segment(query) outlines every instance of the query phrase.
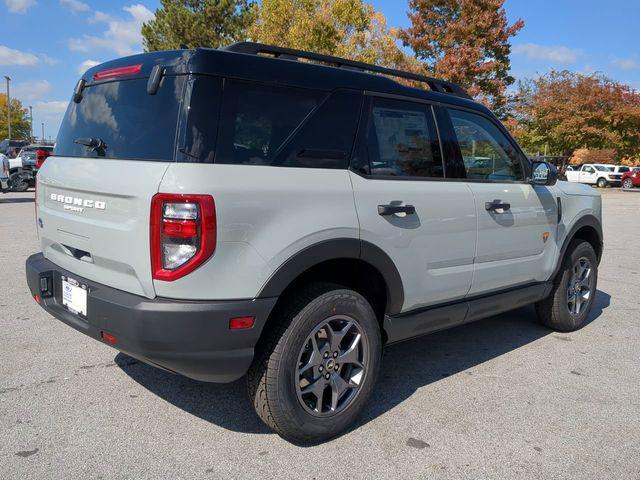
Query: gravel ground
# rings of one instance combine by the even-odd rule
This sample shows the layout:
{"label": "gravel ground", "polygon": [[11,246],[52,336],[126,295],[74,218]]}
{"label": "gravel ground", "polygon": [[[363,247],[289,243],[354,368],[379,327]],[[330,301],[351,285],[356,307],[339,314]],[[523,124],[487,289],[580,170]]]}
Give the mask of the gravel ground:
{"label": "gravel ground", "polygon": [[24,260],[38,249],[33,218],[33,193],[0,195],[0,479],[44,478],[131,479],[162,478],[431,478],[506,479],[511,478],[640,479],[640,330],[638,322],[640,195],[609,189],[604,194],[605,224],[605,254],[600,269],[599,290],[589,324],[574,334],[556,334],[536,324],[530,307],[386,349],[381,381],[363,418],[350,433],[323,445],[305,448],[293,446],[267,430],[253,413],[242,381],[227,385],[204,384],[168,374],[138,362],[76,332],[43,312],[31,299],[24,280]]}

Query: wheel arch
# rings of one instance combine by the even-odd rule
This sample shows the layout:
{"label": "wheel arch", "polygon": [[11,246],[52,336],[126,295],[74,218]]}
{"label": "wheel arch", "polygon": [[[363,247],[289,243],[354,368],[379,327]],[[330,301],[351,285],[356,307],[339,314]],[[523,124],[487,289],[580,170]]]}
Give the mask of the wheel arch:
{"label": "wheel arch", "polygon": [[569,245],[573,239],[580,239],[586,241],[591,244],[595,252],[599,264],[601,259],[603,250],[603,236],[601,223],[595,216],[590,214],[582,217],[573,224],[565,238],[560,251],[552,277],[555,278],[561,268],[562,262],[567,252]]}
{"label": "wheel arch", "polygon": [[[391,315],[401,311],[404,300],[404,289],[400,275],[393,261],[382,249],[368,242],[353,238],[342,238],[329,240],[317,243],[303,249],[285,261],[271,276],[259,292],[258,297],[281,297],[285,291],[305,277],[315,272],[320,272],[325,276],[324,280],[330,280],[336,283],[341,283],[341,277],[351,280],[358,277],[359,273],[372,273],[384,282],[384,287],[386,296],[385,313]],[[354,267],[344,271],[336,271],[341,267]],[[334,278],[325,278],[329,272]],[[357,270],[362,268],[364,272]]]}

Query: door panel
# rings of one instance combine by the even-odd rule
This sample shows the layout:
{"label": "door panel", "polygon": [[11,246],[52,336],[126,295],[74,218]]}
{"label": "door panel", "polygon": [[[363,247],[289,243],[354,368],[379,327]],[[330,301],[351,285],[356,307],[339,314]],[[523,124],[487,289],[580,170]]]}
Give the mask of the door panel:
{"label": "door panel", "polygon": [[466,111],[448,109],[450,123],[444,127],[452,129],[459,151],[459,158],[464,164],[467,183],[474,195],[478,227],[477,245],[473,279],[469,295],[476,295],[548,279],[552,269],[556,250],[557,203],[552,192],[548,187],[535,187],[525,182],[527,160],[516,146],[493,120],[486,116]]}
{"label": "door panel", "polygon": [[471,285],[476,238],[476,215],[473,193],[465,183],[443,181],[444,173],[440,146],[432,110],[429,105],[402,101],[368,97],[366,102],[350,173],[360,228],[361,239],[371,242],[383,250],[393,260],[400,274],[404,290],[403,311],[461,298],[466,295]]}
{"label": "door panel", "polygon": [[[362,240],[368,241],[381,248],[393,260],[401,276],[404,289],[403,311],[461,298],[467,294],[471,284],[476,236],[476,217],[473,195],[466,184],[454,182],[426,181],[407,181],[370,179],[351,172],[352,181]],[[387,204],[414,205],[416,214],[397,214],[385,216],[378,215],[378,206]]]}
{"label": "door panel", "polygon": [[586,165],[581,168],[579,175],[580,175],[579,179],[580,183],[595,184],[597,180],[597,173],[594,167]]}
{"label": "door panel", "polygon": [[[479,294],[534,282],[547,280],[553,268],[557,248],[556,243],[557,205],[554,196],[548,187],[535,187],[521,183],[468,183],[476,198],[476,211],[478,219],[478,241],[473,282],[470,295]],[[509,204],[509,210],[488,211],[485,204],[496,201]]]}

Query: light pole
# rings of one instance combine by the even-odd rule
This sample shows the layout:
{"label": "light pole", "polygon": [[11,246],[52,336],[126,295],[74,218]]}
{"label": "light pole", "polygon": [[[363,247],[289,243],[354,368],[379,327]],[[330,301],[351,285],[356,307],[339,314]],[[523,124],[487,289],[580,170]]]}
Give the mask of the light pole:
{"label": "light pole", "polygon": [[11,109],[10,100],[10,84],[11,78],[8,76],[3,76],[6,80],[6,84],[7,106],[7,112],[8,134],[8,138],[10,141],[11,137],[11,120],[10,107]]}
{"label": "light pole", "polygon": [[45,130],[45,126],[44,122],[41,123],[42,131],[42,140],[44,144],[45,141],[45,133],[44,135]]}
{"label": "light pole", "polygon": [[32,106],[29,106],[30,116],[30,140],[34,139],[33,138],[33,123]]}

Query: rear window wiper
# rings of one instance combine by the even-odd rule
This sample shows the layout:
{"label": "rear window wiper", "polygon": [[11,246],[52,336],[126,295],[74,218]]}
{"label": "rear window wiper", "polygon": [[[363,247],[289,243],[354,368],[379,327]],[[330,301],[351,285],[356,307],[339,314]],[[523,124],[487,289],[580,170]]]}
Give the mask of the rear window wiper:
{"label": "rear window wiper", "polygon": [[78,138],[74,140],[74,143],[82,145],[87,147],[91,149],[91,151],[95,151],[100,156],[104,156],[106,150],[108,146],[102,139],[98,138]]}

